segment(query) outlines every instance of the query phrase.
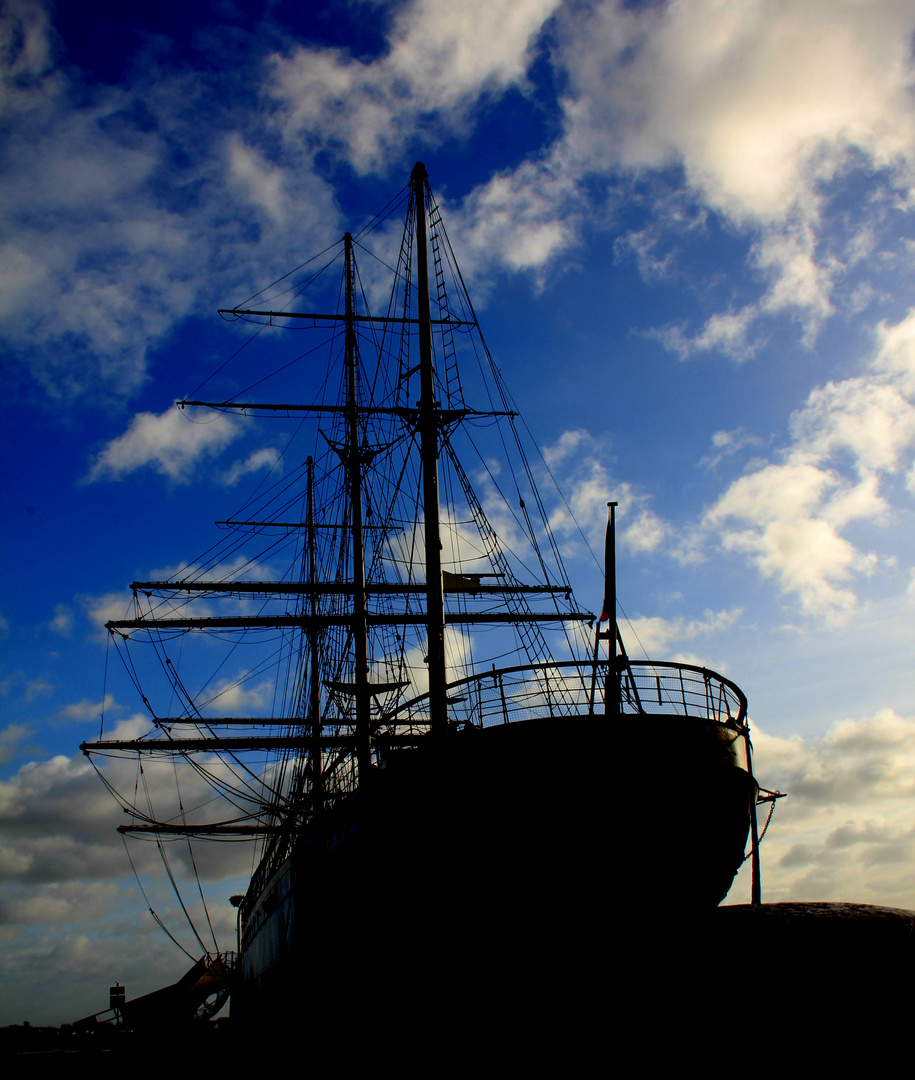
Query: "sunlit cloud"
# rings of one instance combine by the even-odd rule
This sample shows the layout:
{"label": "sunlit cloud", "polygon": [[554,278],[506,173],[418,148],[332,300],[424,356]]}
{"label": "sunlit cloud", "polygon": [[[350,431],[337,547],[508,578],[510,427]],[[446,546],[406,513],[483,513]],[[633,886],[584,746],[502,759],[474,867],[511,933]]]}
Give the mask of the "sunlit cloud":
{"label": "sunlit cloud", "polygon": [[689,620],[681,617],[669,619],[658,616],[634,617],[621,624],[620,628],[629,653],[633,656],[643,656],[656,659],[665,658],[673,645],[720,633],[733,627],[743,613],[741,607],[717,612],[707,611],[703,618]]}
{"label": "sunlit cloud", "polygon": [[754,726],[755,770],[763,784],[789,793],[779,805],[763,848],[763,879],[768,902],[781,898],[893,903],[908,908],[915,906],[915,889],[905,869],[915,855],[915,720],[885,709],[869,718],[837,722],[818,738],[777,738]]}
{"label": "sunlit cloud", "polygon": [[847,1],[797,0],[773,7],[761,0],[725,8],[714,0],[689,0],[683,3],[637,9],[612,1],[572,16],[565,51],[572,83],[568,138],[584,157],[611,158],[630,169],[682,164],[688,181],[710,206],[739,222],[777,223],[798,214],[808,221],[816,216],[819,188],[863,155],[905,187],[912,183],[915,119],[910,92],[911,66],[910,39],[915,22],[911,7],[901,0],[874,6]]}
{"label": "sunlit cloud", "polygon": [[784,592],[796,595],[806,614],[829,619],[847,615],[856,609],[855,576],[871,574],[879,561],[875,552],[861,552],[842,532],[855,521],[884,526],[891,519],[891,507],[881,489],[882,480],[907,465],[915,446],[915,404],[900,391],[909,391],[910,316],[895,326],[880,326],[876,351],[865,363],[866,374],[816,387],[789,422],[791,441],[781,461],[756,465],[732,483],[705,515],[704,526],[717,532],[723,549],[748,555],[764,577],[776,579]]}

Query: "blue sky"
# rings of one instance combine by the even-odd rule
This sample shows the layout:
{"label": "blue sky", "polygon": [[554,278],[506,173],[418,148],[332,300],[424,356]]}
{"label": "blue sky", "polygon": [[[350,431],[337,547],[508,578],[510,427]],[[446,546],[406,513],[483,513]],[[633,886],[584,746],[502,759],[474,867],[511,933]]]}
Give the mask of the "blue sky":
{"label": "blue sky", "polygon": [[[495,359],[596,551],[600,549],[606,500],[620,500],[619,591],[631,652],[705,663],[735,679],[748,695],[761,782],[788,791],[763,846],[764,900],[841,899],[915,908],[915,651],[912,630],[915,601],[915,10],[904,0],[686,0],[676,3],[438,0],[323,5],[313,13],[294,3],[80,4],[7,0],[0,12],[4,70],[0,311],[4,376],[4,528],[0,757],[0,922],[5,966],[1,1021],[67,1021],[103,1006],[109,979],[126,980],[131,996],[181,972],[184,961],[150,920],[115,832],[120,814],[75,747],[97,731],[105,664],[104,621],[125,612],[130,581],[194,558],[263,473],[279,438],[184,424],[171,403],[194,390],[242,341],[214,310],[244,298],[363,222],[405,183],[414,160],[424,160]],[[595,608],[602,593],[595,566],[568,533],[564,540],[580,603]],[[236,892],[245,866],[209,856],[212,891]],[[124,695],[108,703],[108,720],[129,724],[138,704]],[[155,858],[142,855],[144,885],[162,889]],[[231,942],[231,908],[219,924]]]}

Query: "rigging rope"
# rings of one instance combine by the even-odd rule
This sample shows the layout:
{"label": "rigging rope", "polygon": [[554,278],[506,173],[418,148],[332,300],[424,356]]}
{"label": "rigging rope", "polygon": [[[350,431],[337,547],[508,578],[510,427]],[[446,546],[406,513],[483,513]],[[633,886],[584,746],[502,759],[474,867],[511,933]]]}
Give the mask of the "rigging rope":
{"label": "rigging rope", "polygon": [[[176,880],[172,872],[168,858],[160,839],[157,834],[156,844],[163,864],[179,905],[184,913],[191,931],[205,954],[208,952],[181,897]],[[151,798],[145,772],[141,764],[140,769],[144,792],[151,819],[155,819],[155,812],[152,806]]]}
{"label": "rigging rope", "polygon": [[157,924],[174,944],[189,958],[193,961],[197,959],[181,944],[167,928],[162,920],[152,907],[146,892],[143,886],[126,841],[126,837],[122,835],[122,841],[136,881],[146,904],[149,912]]}
{"label": "rigging rope", "polygon": [[[202,905],[213,943],[215,952],[219,953],[218,945],[203,892],[190,834],[186,838],[188,851]],[[181,793],[180,782],[177,771],[177,758],[173,758],[173,769],[175,776],[176,789],[178,793],[179,807],[182,823],[187,827],[187,821]]]}

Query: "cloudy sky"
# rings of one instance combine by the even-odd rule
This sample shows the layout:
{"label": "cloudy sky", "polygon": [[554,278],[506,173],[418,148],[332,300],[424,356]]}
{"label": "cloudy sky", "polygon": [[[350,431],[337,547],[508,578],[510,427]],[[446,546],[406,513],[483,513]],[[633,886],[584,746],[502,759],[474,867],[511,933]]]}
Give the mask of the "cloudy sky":
{"label": "cloudy sky", "polygon": [[[97,733],[105,682],[104,620],[125,613],[128,581],[191,561],[276,459],[276,436],[185,423],[172,402],[197,388],[241,343],[214,310],[245,298],[363,222],[405,184],[414,160],[424,159],[495,359],[596,551],[609,498],[620,500],[619,594],[631,653],[704,663],[734,678],[748,693],[759,779],[787,792],[763,845],[763,899],[840,899],[915,908],[915,11],[910,0],[592,0],[442,0],[202,3],[5,0],[0,10],[3,61],[0,302],[4,388],[4,578],[0,600],[0,756],[1,1022],[63,1022],[105,1007],[109,981],[126,981],[130,997],[178,975],[189,965],[146,911],[151,905],[192,953],[200,951],[176,916],[154,848],[130,849],[148,898],[143,899],[115,829],[122,815],[76,747]],[[237,891],[250,864],[240,847],[201,856],[200,871],[216,897]],[[582,606],[600,605],[598,571],[569,533],[567,556]],[[136,730],[137,702],[117,692],[106,701],[106,729]],[[233,911],[224,903],[213,915],[223,949],[234,937]],[[742,874],[729,899],[748,898]]]}

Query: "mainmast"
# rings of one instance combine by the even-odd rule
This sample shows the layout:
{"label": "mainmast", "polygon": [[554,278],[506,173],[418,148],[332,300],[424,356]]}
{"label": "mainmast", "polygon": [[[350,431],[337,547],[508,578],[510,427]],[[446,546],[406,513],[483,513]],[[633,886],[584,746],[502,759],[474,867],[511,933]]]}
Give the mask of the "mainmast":
{"label": "mainmast", "polygon": [[411,183],[415,205],[421,398],[419,404],[420,451],[423,476],[428,643],[429,705],[430,732],[441,733],[447,725],[446,669],[444,639],[445,616],[441,553],[438,471],[438,411],[440,404],[435,399],[431,319],[428,272],[425,192],[427,173],[423,163],[417,162],[411,174]]}

